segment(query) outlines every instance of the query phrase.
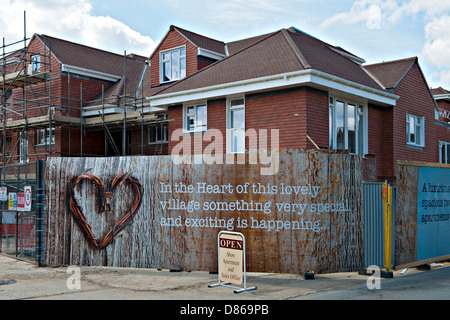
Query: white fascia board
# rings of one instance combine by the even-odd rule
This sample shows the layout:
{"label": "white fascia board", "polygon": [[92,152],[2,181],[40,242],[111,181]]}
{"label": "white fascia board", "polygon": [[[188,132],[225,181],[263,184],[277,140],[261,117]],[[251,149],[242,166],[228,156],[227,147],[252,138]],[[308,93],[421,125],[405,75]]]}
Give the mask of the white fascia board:
{"label": "white fascia board", "polygon": [[61,69],[62,72],[69,72],[75,74],[81,75],[108,81],[116,82],[120,80],[121,76],[114,75],[101,72],[84,68],[69,65],[65,64],[62,64]]}
{"label": "white fascia board", "polygon": [[371,101],[379,102],[383,104],[395,106],[398,96],[385,91],[379,90],[324,73],[316,70],[309,69],[276,75],[252,79],[195,89],[147,97],[151,106],[158,106],[183,103],[185,102],[248,93],[301,85],[307,85],[325,87],[364,98]]}
{"label": "white fascia board", "polygon": [[197,51],[197,55],[209,58],[216,60],[220,60],[226,57],[225,56],[225,55],[206,49],[198,47]]}
{"label": "white fascia board", "polygon": [[368,100],[378,102],[387,105],[396,106],[396,100],[400,97],[385,91],[379,90],[369,87],[347,80],[324,73],[319,71],[313,70],[314,74],[312,75],[311,82],[318,85],[349,94],[364,98]]}
{"label": "white fascia board", "polygon": [[[135,109],[137,110],[131,109],[129,110],[132,111],[142,111],[144,114],[149,113],[155,113],[167,111],[169,109],[166,107],[154,107],[148,106],[147,102],[143,107],[139,106]],[[82,117],[97,116],[102,114],[103,108],[102,106],[91,106],[90,105],[89,110],[84,110],[82,113]],[[104,109],[104,114],[111,114],[118,113],[122,114],[123,112],[123,107],[112,107],[114,108],[109,107]]]}
{"label": "white fascia board", "polygon": [[435,100],[441,100],[450,99],[450,94],[441,94],[439,95],[435,95],[433,96]]}
{"label": "white fascia board", "polygon": [[89,107],[93,109],[92,110],[86,111],[82,111],[82,117],[97,116],[103,114],[124,113],[122,108],[115,107],[113,108],[110,107],[106,109],[106,107],[103,111],[102,106],[99,106],[98,109],[94,109],[93,107]]}

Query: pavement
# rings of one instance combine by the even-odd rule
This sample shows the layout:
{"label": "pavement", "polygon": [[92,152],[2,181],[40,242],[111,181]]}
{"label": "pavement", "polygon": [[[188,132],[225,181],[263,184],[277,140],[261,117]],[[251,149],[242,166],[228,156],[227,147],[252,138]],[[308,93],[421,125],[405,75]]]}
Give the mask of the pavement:
{"label": "pavement", "polygon": [[[417,275],[433,272],[411,267],[402,274],[398,271],[394,271],[394,279],[380,279],[381,290],[370,290],[367,285],[369,276],[354,272],[330,274],[316,274],[313,280],[305,280],[303,275],[264,273],[247,273],[247,287],[257,286],[256,290],[236,294],[231,287],[207,287],[218,282],[218,275],[205,272],[172,272],[168,270],[103,267],[84,267],[72,269],[66,267],[38,267],[34,264],[11,257],[0,253],[0,300],[167,300],[203,301],[224,300],[231,301],[258,300],[303,300],[326,299],[334,300],[347,299],[402,299],[402,296],[395,296],[392,291],[382,289],[395,287],[396,279],[419,279]],[[443,299],[450,299],[450,263],[445,262],[434,267],[445,271],[437,280],[442,284]],[[417,284],[413,281],[412,287],[417,289]],[[410,295],[411,300],[417,296]]]}

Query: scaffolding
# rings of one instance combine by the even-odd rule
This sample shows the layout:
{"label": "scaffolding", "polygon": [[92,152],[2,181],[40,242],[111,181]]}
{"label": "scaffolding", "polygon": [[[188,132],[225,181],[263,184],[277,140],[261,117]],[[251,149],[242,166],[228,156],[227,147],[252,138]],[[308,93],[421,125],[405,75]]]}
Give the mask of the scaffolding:
{"label": "scaffolding", "polygon": [[[56,85],[61,86],[61,70],[57,70],[53,64],[51,43],[43,37],[43,50],[32,51],[27,43],[30,39],[26,36],[26,16],[24,12],[24,35],[22,40],[7,44],[3,38],[0,60],[1,65],[0,82],[1,89],[0,104],[1,108],[0,127],[2,133],[1,148],[2,166],[5,167],[13,163],[23,163],[40,160],[56,155],[65,156],[122,156],[130,154],[127,132],[140,130],[141,151],[132,153],[138,155],[149,155],[148,145],[144,143],[144,135],[148,134],[145,129],[154,126],[163,127],[170,120],[158,118],[145,103],[143,92],[143,74],[135,95],[126,94],[127,80],[126,51],[124,54],[123,93],[105,99],[103,85],[101,98],[95,101],[83,101],[83,85],[80,83],[79,92],[70,92],[76,90],[71,84],[72,75],[67,71],[67,95],[52,88],[52,83],[57,79]],[[84,152],[84,148],[86,132],[103,131],[105,148],[104,154]],[[56,145],[56,128],[65,128],[64,141],[60,130],[61,139],[59,143],[65,145],[65,151]],[[84,116],[85,111],[90,110],[88,104],[97,104],[97,115]],[[168,142],[161,140],[161,146],[154,153],[163,154],[163,144]],[[119,112],[108,114],[108,108],[116,108]],[[22,49],[14,50],[10,48],[20,45]],[[112,146],[113,154],[107,147]],[[143,93],[137,97],[139,91]],[[73,143],[75,136],[77,141]]]}

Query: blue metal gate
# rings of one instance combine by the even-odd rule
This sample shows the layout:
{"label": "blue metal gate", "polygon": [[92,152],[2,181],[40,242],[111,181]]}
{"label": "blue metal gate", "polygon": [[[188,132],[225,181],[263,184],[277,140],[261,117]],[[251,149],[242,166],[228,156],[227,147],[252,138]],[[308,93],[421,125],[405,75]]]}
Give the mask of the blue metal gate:
{"label": "blue metal gate", "polygon": [[[364,226],[363,230],[364,234],[364,267],[368,267],[371,265],[375,265],[380,267],[384,267],[384,225],[383,202],[382,192],[383,188],[383,183],[378,183],[363,182],[363,220]],[[396,189],[394,186],[392,194],[392,240],[392,256],[391,260],[393,265],[395,265],[395,215]]]}

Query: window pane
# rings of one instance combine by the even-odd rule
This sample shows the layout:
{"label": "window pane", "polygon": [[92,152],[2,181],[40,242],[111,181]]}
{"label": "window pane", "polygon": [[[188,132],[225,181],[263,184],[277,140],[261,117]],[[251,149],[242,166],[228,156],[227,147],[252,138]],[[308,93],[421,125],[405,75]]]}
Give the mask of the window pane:
{"label": "window pane", "polygon": [[[421,129],[420,125],[416,125],[416,139],[415,143],[419,145],[422,145],[422,136]],[[417,119],[420,123],[420,118],[418,118]]]}
{"label": "window pane", "polygon": [[156,127],[150,127],[149,130],[149,141],[150,143],[155,142],[156,142]]}
{"label": "window pane", "polygon": [[356,126],[355,122],[356,120],[355,115],[356,109],[355,105],[348,104],[347,106],[348,118],[347,116],[348,140],[348,148],[351,154],[356,152],[356,131],[355,133]]}
{"label": "window pane", "polygon": [[187,77],[186,76],[186,59],[184,58],[183,57],[180,61],[180,65],[181,71],[180,69],[181,74],[181,78]]}
{"label": "window pane", "polygon": [[171,65],[172,71],[171,69],[172,80],[179,79],[180,72],[179,59],[179,53],[178,51],[174,51],[172,52],[171,53]]}
{"label": "window pane", "polygon": [[163,77],[163,81],[170,81],[171,79],[170,62],[164,62],[163,65],[163,71],[162,69]]}
{"label": "window pane", "polygon": [[186,51],[183,47],[181,50],[180,48],[180,56],[185,56],[186,55]]}
{"label": "window pane", "polygon": [[446,163],[449,164],[450,164],[450,144],[444,144],[446,151]]}
{"label": "window pane", "polygon": [[441,142],[439,144],[439,159],[440,163],[446,163],[446,159],[445,157],[446,155],[445,144]]}
{"label": "window pane", "polygon": [[[334,142],[333,125],[333,118],[334,108],[329,107],[329,146],[330,148],[334,148]],[[331,96],[330,99],[332,99]]]}
{"label": "window pane", "polygon": [[231,131],[232,133],[232,152],[244,152],[245,150],[245,131],[242,129],[236,129]]}
{"label": "window pane", "polygon": [[416,142],[415,129],[415,124],[414,117],[410,115],[409,118],[409,142],[414,143]]}
{"label": "window pane", "polygon": [[188,118],[187,116],[187,128],[185,128],[189,131],[195,130],[195,120],[193,116],[189,116]]}
{"label": "window pane", "polygon": [[358,154],[364,155],[364,117],[361,113],[358,118]]}
{"label": "window pane", "polygon": [[202,130],[207,128],[207,113],[206,106],[197,106],[196,115],[196,129]]}
{"label": "window pane", "polygon": [[231,108],[233,108],[239,106],[244,106],[244,99],[237,99],[235,100],[231,100],[231,103],[230,101]]}
{"label": "window pane", "polygon": [[186,114],[187,113],[189,115],[194,114],[194,107],[192,106],[188,107],[187,108]]}
{"label": "window pane", "polygon": [[244,128],[245,124],[244,115],[244,109],[237,109],[231,111],[231,128]]}
{"label": "window pane", "polygon": [[344,150],[345,148],[345,138],[344,117],[344,108],[345,104],[344,103],[340,101],[336,101],[335,114],[336,112],[335,118],[336,116],[336,129],[337,137],[336,141],[338,150]]}
{"label": "window pane", "polygon": [[31,57],[32,65],[32,70],[35,71],[39,71],[40,69],[40,56],[36,55]]}

